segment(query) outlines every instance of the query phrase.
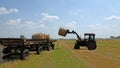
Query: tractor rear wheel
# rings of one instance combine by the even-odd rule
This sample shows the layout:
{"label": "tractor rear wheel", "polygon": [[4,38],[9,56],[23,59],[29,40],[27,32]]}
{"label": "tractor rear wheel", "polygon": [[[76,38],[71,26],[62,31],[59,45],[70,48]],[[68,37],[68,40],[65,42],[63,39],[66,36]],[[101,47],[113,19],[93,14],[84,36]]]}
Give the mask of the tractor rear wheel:
{"label": "tractor rear wheel", "polygon": [[96,48],[96,42],[94,41],[88,41],[87,46],[89,50],[95,50]]}

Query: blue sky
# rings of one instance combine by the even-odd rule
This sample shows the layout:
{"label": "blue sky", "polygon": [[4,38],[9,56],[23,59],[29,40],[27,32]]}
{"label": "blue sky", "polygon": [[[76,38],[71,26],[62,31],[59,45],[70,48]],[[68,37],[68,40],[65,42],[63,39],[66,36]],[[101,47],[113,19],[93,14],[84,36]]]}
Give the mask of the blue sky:
{"label": "blue sky", "polygon": [[[50,34],[52,38],[64,38],[58,35],[58,31],[59,27],[62,27],[67,28],[71,30],[75,30],[79,35],[83,37],[83,34],[86,33],[95,33],[97,38],[107,38],[110,36],[115,36],[120,35],[120,12],[120,0],[33,0],[0,0],[0,37],[18,37],[21,35],[25,35],[25,37],[30,38],[32,34],[41,32],[43,33]],[[75,36],[73,35],[69,35],[65,38],[72,38]]]}

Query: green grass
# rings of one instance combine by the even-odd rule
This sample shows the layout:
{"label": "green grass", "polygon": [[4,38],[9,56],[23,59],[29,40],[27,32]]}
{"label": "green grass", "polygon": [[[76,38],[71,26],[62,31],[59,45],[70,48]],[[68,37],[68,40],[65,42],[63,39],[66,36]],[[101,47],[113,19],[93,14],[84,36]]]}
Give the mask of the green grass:
{"label": "green grass", "polygon": [[80,50],[74,50],[73,47],[74,49],[75,40],[58,40],[55,44],[55,49],[50,51],[44,51],[39,55],[37,55],[33,53],[31,53],[30,57],[26,60],[20,61],[22,60],[17,60],[6,62],[0,65],[0,68],[108,68],[112,67],[110,68],[115,68],[120,67],[119,62],[120,64],[120,40],[107,40],[97,41],[97,49],[95,50],[90,51],[85,49],[84,51],[84,47]]}
{"label": "green grass", "polygon": [[105,40],[101,41],[97,41],[98,48],[96,48],[100,50],[97,52],[99,52],[104,55],[110,56],[114,58],[120,58],[120,45],[119,47],[120,43],[120,40]]}
{"label": "green grass", "polygon": [[85,66],[84,62],[82,60],[78,59],[74,56],[72,52],[67,49],[62,48],[60,45],[59,41],[57,42],[56,43],[55,50],[48,51],[44,51],[39,55],[34,54],[33,52],[27,60],[20,61],[22,60],[17,60],[3,63],[0,68],[82,68],[80,67],[84,68]]}
{"label": "green grass", "polygon": [[[47,62],[46,60],[45,64],[43,64],[43,67],[45,68],[81,68],[79,67],[84,68],[85,66],[86,65],[82,62],[84,61],[82,61],[79,59],[78,59],[73,55],[72,54],[68,49],[61,48],[58,42],[57,41],[56,49],[50,54],[52,55],[48,56],[52,58],[47,58]],[[50,67],[48,67],[48,66],[49,66]]]}
{"label": "green grass", "polygon": [[47,56],[47,52],[46,51],[44,52],[40,55],[32,54],[30,56],[27,60],[24,60],[20,61],[22,60],[17,60],[6,62],[1,65],[1,68],[34,68],[41,62],[39,61],[43,62]]}

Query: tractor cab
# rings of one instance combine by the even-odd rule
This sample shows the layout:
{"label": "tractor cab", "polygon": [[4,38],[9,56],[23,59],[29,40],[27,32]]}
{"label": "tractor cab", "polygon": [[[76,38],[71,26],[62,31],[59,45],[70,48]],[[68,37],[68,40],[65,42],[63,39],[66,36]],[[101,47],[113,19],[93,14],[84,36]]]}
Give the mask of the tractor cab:
{"label": "tractor cab", "polygon": [[88,40],[95,41],[95,34],[93,33],[85,33],[84,36],[84,40]]}

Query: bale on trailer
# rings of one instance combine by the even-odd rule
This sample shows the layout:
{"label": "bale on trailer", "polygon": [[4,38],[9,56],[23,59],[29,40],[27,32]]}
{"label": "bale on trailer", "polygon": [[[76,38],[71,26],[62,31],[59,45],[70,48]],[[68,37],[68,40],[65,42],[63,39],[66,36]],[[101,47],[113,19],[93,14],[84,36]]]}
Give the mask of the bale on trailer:
{"label": "bale on trailer", "polygon": [[48,34],[37,33],[32,35],[32,39],[50,39],[50,35]]}
{"label": "bale on trailer", "polygon": [[[54,41],[51,41],[50,36],[49,34],[44,34],[44,33],[37,33],[32,35],[32,39],[29,39],[27,40],[28,44],[27,45],[30,46],[30,51],[31,49],[36,50],[38,55],[42,49],[47,49],[49,51],[51,46],[53,50],[54,49],[54,44],[53,43]],[[41,48],[43,48],[41,49]]]}
{"label": "bale on trailer", "polygon": [[46,39],[50,39],[50,35],[48,33],[46,36]]}

